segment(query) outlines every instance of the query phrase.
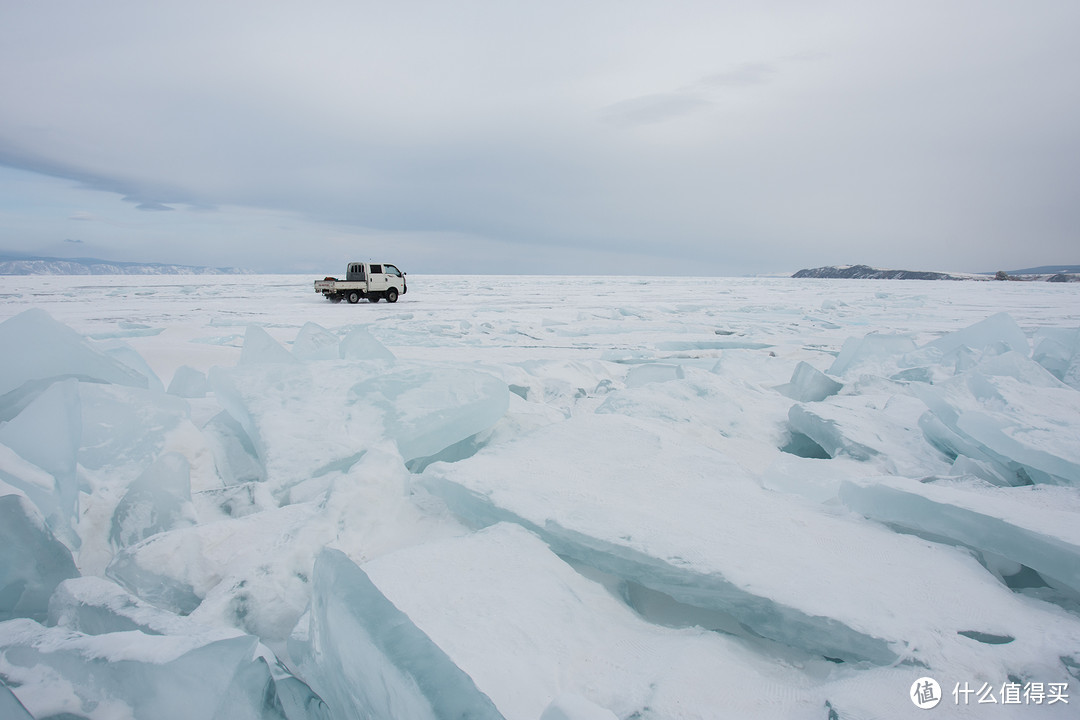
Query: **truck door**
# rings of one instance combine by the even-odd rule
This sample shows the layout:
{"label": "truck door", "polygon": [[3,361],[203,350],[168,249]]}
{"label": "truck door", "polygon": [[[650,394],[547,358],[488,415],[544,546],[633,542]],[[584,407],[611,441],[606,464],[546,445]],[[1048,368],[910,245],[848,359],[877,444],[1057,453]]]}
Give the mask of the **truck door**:
{"label": "truck door", "polygon": [[368,287],[368,292],[377,293],[384,292],[389,286],[388,278],[384,271],[382,264],[369,264]]}

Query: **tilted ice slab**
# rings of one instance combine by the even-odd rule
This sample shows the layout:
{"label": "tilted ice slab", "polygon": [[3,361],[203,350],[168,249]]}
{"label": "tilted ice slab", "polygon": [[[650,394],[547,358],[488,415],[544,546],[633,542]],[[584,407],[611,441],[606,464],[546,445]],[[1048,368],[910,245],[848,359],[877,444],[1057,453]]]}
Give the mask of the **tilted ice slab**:
{"label": "tilted ice slab", "polygon": [[928,343],[925,347],[939,352],[946,356],[964,347],[977,351],[989,351],[999,354],[1012,351],[1027,355],[1032,350],[1029,341],[1014,319],[1007,313],[1002,312],[993,315],[968,327],[946,334],[935,340]]}
{"label": "tilted ice slab", "polygon": [[201,398],[206,396],[209,387],[205,373],[185,365],[176,370],[167,390],[169,394],[185,398]]}
{"label": "tilted ice slab", "polygon": [[863,372],[871,372],[882,375],[890,375],[897,370],[900,357],[917,349],[913,339],[906,335],[871,333],[861,338],[849,338],[843,343],[840,353],[827,371],[829,375],[840,377],[853,373],[857,370]]}
{"label": "tilted ice slab", "polygon": [[838,497],[850,508],[876,520],[916,532],[942,538],[1002,557],[1034,569],[1045,577],[1067,585],[1080,593],[1080,495],[1071,488],[1049,486],[999,487],[975,480],[925,482],[899,477],[879,477],[864,480],[843,482]]}
{"label": "tilted ice slab", "polygon": [[249,325],[246,329],[239,363],[243,365],[264,364],[291,363],[295,361],[294,357],[264,329],[256,325]]}
{"label": "tilted ice slab", "polygon": [[295,364],[252,364],[231,369],[213,368],[210,377],[219,401],[247,432],[267,470],[267,481],[278,494],[304,481],[350,467],[367,451],[387,440],[394,442],[405,461],[427,457],[494,425],[507,409],[509,391],[505,383],[492,375],[467,368],[344,361]]}
{"label": "tilted ice slab", "polygon": [[0,324],[0,344],[5,350],[0,358],[0,407],[19,402],[16,395],[23,395],[35,388],[39,389],[58,379],[73,377],[81,380],[119,384],[147,388],[149,379],[126,365],[92,348],[83,337],[65,325],[56,321],[43,310],[32,308]]}
{"label": "tilted ice slab", "polygon": [[791,380],[786,384],[773,388],[782,394],[800,402],[818,402],[838,393],[844,385],[834,380],[804,361],[800,361],[793,372]]}
{"label": "tilted ice slab", "polygon": [[929,440],[947,451],[997,463],[1005,476],[1015,478],[1013,484],[1040,483],[1080,486],[1080,392],[1060,382],[1040,366],[1017,353],[1008,353],[990,359],[946,382],[930,386],[915,386],[914,391],[928,407],[932,415],[921,422]]}
{"label": "tilted ice slab", "polygon": [[339,347],[339,354],[341,359],[350,360],[369,360],[392,361],[396,359],[393,353],[373,336],[366,327],[361,326],[352,329],[341,341]]}
{"label": "tilted ice slab", "polygon": [[452,660],[371,584],[369,577],[341,551],[326,549],[319,554],[314,567],[310,625],[306,640],[291,643],[290,655],[337,718],[409,718],[415,720],[471,718],[478,720],[503,720],[493,703]]}
{"label": "tilted ice slab", "polygon": [[70,552],[50,531],[37,509],[23,494],[0,494],[0,621],[15,617],[26,617],[41,620],[47,615],[49,597],[61,581],[79,576]]}
{"label": "tilted ice slab", "polygon": [[114,511],[110,533],[110,542],[117,547],[129,546],[155,534],[169,530],[179,526],[195,524],[195,514],[191,504],[190,465],[184,456],[177,453],[165,453],[135,481],[129,487]]}
{"label": "tilted ice slab", "polygon": [[[141,354],[129,345],[119,340],[111,340],[101,343],[99,349],[109,357],[116,360],[133,371],[146,378],[146,389],[159,392],[165,392],[165,386],[146,360]],[[143,387],[140,382],[139,387]]]}
{"label": "tilted ice slab", "polygon": [[[424,471],[422,483],[463,517],[480,526],[506,519],[532,529],[560,554],[659,591],[689,605],[725,611],[757,634],[821,655],[887,664],[905,658],[939,668],[948,665],[1003,667],[1057,665],[1057,658],[1080,637],[1080,623],[1013,595],[967,554],[850,517],[829,515],[818,506],[762,489],[739,467],[720,454],[683,439],[677,429],[612,415],[574,417],[452,465],[436,464]],[[991,647],[957,634],[966,631],[1015,639],[1007,645]]]}
{"label": "tilted ice slab", "polygon": [[291,349],[293,356],[302,361],[319,360],[335,360],[340,358],[339,351],[339,338],[332,333],[313,322],[307,322],[299,331]]}
{"label": "tilted ice slab", "polygon": [[[310,559],[305,563],[297,548],[333,540],[332,530],[317,522],[318,508],[312,503],[300,503],[231,520],[206,523],[156,534],[117,553],[107,568],[107,575],[133,594],[161,608],[184,615],[192,613],[215,587],[235,576],[242,589],[246,575],[261,575],[267,583],[260,598],[253,598],[248,608],[238,608],[255,627],[259,622],[270,623],[262,615],[288,612],[288,606],[302,605],[306,594],[305,583],[297,575],[306,575],[310,569]],[[269,610],[260,607],[261,602],[276,608]],[[293,623],[300,611],[294,610]]]}
{"label": "tilted ice slab", "polygon": [[1032,354],[1032,359],[1040,364],[1058,379],[1075,389],[1080,390],[1080,329],[1050,328],[1042,328],[1035,334],[1035,347]]}
{"label": "tilted ice slab", "polygon": [[85,576],[66,580],[59,584],[49,600],[47,625],[62,627],[88,635],[97,635],[135,630],[151,635],[198,635],[206,642],[243,635],[240,631],[226,626],[211,626],[199,624],[188,617],[175,614],[146,602],[112,582],[101,577]]}
{"label": "tilted ice slab", "polygon": [[857,373],[878,375],[884,377],[894,376],[900,379],[929,381],[944,371],[944,367],[935,369],[931,366],[946,366],[962,371],[976,357],[1016,352],[1026,355],[1030,352],[1030,343],[1013,318],[1006,313],[998,313],[968,327],[948,333],[920,347],[909,335],[897,334],[870,333],[861,338],[850,337],[843,343],[840,353],[827,372],[834,376],[851,376]]}
{"label": "tilted ice slab", "polygon": [[258,636],[270,645],[286,640],[310,600],[312,565],[321,548],[334,542],[351,548],[361,558],[375,557],[410,543],[462,530],[459,524],[445,517],[428,516],[410,500],[405,488],[411,477],[396,452],[367,452],[347,473],[335,474],[317,488],[299,487],[293,490],[311,490],[312,498],[287,505],[162,532],[119,551],[107,570],[108,577],[144,601],[204,623],[233,626]]}
{"label": "tilted ice slab", "polygon": [[265,469],[267,481],[277,495],[292,486],[336,469],[345,469],[365,451],[382,440],[381,415],[350,406],[348,392],[357,381],[385,368],[337,363],[305,363],[301,364],[257,364],[228,369],[212,367],[209,378],[219,402],[240,425]]}
{"label": "tilted ice slab", "polygon": [[223,482],[227,486],[262,483],[266,480],[266,470],[259,458],[253,442],[239,422],[228,411],[222,411],[210,419],[202,428],[203,434],[212,450],[215,466]]}
{"label": "tilted ice slab", "polygon": [[[117,546],[109,540],[117,509],[130,488],[166,454],[175,453],[187,466],[186,476],[189,492],[218,487],[222,484],[207,437],[193,423],[187,401],[172,395],[135,388],[94,383],[79,383],[78,390],[82,419],[82,441],[78,451],[80,468],[79,477],[85,491],[80,497],[81,511],[77,528],[82,542],[76,559],[87,574],[100,574],[110,562]],[[164,529],[164,525],[152,519],[139,520],[131,516],[129,530],[135,527]],[[191,520],[190,505],[184,505],[184,516]],[[123,542],[130,542],[134,536],[129,533]],[[141,503],[142,510],[149,510],[151,506]],[[129,503],[138,497],[134,494],[127,499]],[[123,533],[117,533],[112,540],[118,540]]]}
{"label": "tilted ice slab", "polygon": [[[69,547],[78,548],[79,541],[72,528],[78,517],[79,499],[79,481],[77,475],[78,454],[82,436],[81,407],[77,380],[67,379],[50,385],[9,421],[0,423],[0,478],[24,492],[43,514],[49,526]],[[27,468],[27,464],[45,471],[46,478]]]}
{"label": "tilted ice slab", "polygon": [[[114,583],[98,578],[78,578],[60,583],[49,602],[49,625],[74,630],[83,635],[111,635],[122,639],[129,630],[137,630],[143,635],[184,637],[195,646],[207,646],[218,641],[240,638],[250,642],[252,638],[231,627],[220,625],[205,625],[190,617],[177,615],[153,606],[126,592]],[[280,718],[328,718],[328,712],[319,697],[303,682],[291,675],[267,648],[259,646],[256,651],[255,667],[247,666],[243,671],[250,681],[258,677],[266,679],[260,670],[263,664],[268,669],[274,685],[265,685],[266,696],[264,706],[235,707],[230,700],[224,707],[240,715],[231,717]]]}
{"label": "tilted ice slab", "polygon": [[884,472],[912,475],[942,473],[949,469],[948,458],[926,440],[917,420],[925,411],[925,405],[915,398],[898,395],[865,395],[835,396],[814,404],[796,404],[789,409],[788,418],[790,429],[812,439],[832,457],[843,456],[875,464]]}
{"label": "tilted ice slab", "polygon": [[381,411],[384,427],[388,436],[394,439],[406,462],[430,456],[495,424],[507,410],[509,390],[504,382],[490,374],[468,369],[429,367],[403,368],[359,382],[349,392],[358,402]]}
{"label": "tilted ice slab", "polygon": [[236,718],[240,720],[329,720],[325,707],[306,685],[279,666],[271,654],[269,663],[256,637],[240,636],[210,641],[199,635],[163,636],[134,631],[89,635],[61,627],[46,628],[33,621],[23,619],[0,623],[0,676],[32,717],[78,717],[93,720],[111,720],[120,717],[186,720],[190,718]]}
{"label": "tilted ice slab", "polygon": [[[722,714],[743,717],[797,718],[824,714],[825,691],[787,663],[776,663],[734,639],[697,628],[673,629],[647,623],[600,584],[577,573],[534,535],[515,525],[502,523],[470,535],[404,549],[358,567],[342,554],[327,550],[317,562],[309,644],[305,661],[319,692],[341,716],[404,717],[457,717],[466,706],[478,717],[536,720],[561,696],[580,697],[591,711],[606,709],[609,717],[699,718]],[[816,669],[820,673],[830,664],[819,658]]]}

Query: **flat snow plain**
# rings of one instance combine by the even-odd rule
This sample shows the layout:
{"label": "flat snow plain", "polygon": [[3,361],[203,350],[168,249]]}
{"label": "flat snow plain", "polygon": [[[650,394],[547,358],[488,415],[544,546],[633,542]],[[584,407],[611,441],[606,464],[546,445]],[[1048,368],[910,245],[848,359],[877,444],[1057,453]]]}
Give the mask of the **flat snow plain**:
{"label": "flat snow plain", "polygon": [[951,717],[1074,717],[1080,698],[1080,289],[1078,284],[639,277],[415,276],[398,303],[331,304],[315,294],[306,276],[0,277],[0,513],[0,715],[5,717],[522,718],[921,718],[931,678],[938,682],[936,713]]}

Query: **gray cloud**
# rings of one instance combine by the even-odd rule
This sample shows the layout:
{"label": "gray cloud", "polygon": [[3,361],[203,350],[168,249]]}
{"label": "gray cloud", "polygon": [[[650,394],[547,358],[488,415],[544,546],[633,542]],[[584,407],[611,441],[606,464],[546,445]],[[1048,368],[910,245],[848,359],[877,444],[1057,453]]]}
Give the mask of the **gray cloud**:
{"label": "gray cloud", "polygon": [[[157,212],[164,211],[173,211],[174,208],[159,202],[139,202],[136,205],[136,210]],[[131,198],[124,198],[124,200],[131,202]]]}
{"label": "gray cloud", "polygon": [[826,262],[892,263],[915,268],[1030,265],[1067,261],[1080,223],[1075,197],[1080,99],[1068,91],[1080,52],[1068,29],[1080,23],[1080,5],[1065,0],[1021,8],[1003,0],[935,6],[773,0],[735,14],[726,4],[688,1],[673,8],[646,2],[548,3],[525,7],[494,2],[378,4],[265,2],[254,15],[239,5],[193,0],[182,5],[104,0],[96,4],[69,3],[60,14],[31,2],[4,8],[0,28],[0,165],[55,180],[65,202],[17,202],[18,194],[45,191],[23,179],[4,187],[20,236],[46,243],[66,236],[71,220],[97,219],[102,233],[86,240],[132,253],[142,243],[158,252],[185,228],[175,252],[231,254],[169,258],[190,264],[243,264],[247,242],[275,243],[272,257],[284,267],[334,258],[357,241],[390,238],[423,269],[492,271],[524,264],[538,272],[652,269],[657,263],[705,272],[773,271]]}
{"label": "gray cloud", "polygon": [[607,122],[622,126],[633,126],[657,123],[703,110],[711,105],[710,101],[690,93],[660,93],[623,100],[607,106],[601,110],[601,117]]}
{"label": "gray cloud", "polygon": [[749,62],[740,64],[729,70],[709,75],[702,79],[701,83],[706,86],[712,87],[764,85],[771,81],[778,70],[773,64],[757,62],[755,63]]}

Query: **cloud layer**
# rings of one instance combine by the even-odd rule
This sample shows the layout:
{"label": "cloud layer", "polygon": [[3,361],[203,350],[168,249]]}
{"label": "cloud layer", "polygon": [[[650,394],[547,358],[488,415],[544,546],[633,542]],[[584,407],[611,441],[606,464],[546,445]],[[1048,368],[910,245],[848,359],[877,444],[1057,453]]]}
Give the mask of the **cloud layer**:
{"label": "cloud layer", "polygon": [[1080,109],[1076,78],[1080,6],[1073,2],[854,3],[556,2],[519,7],[518,3],[186,2],[182,4],[66,1],[8,4],[0,13],[0,190],[0,245],[37,252],[82,239],[80,247],[158,260],[290,270],[344,262],[349,251],[390,255],[419,272],[552,272],[729,273],[785,271],[808,265],[853,262],[922,269],[984,269],[1075,260]]}

